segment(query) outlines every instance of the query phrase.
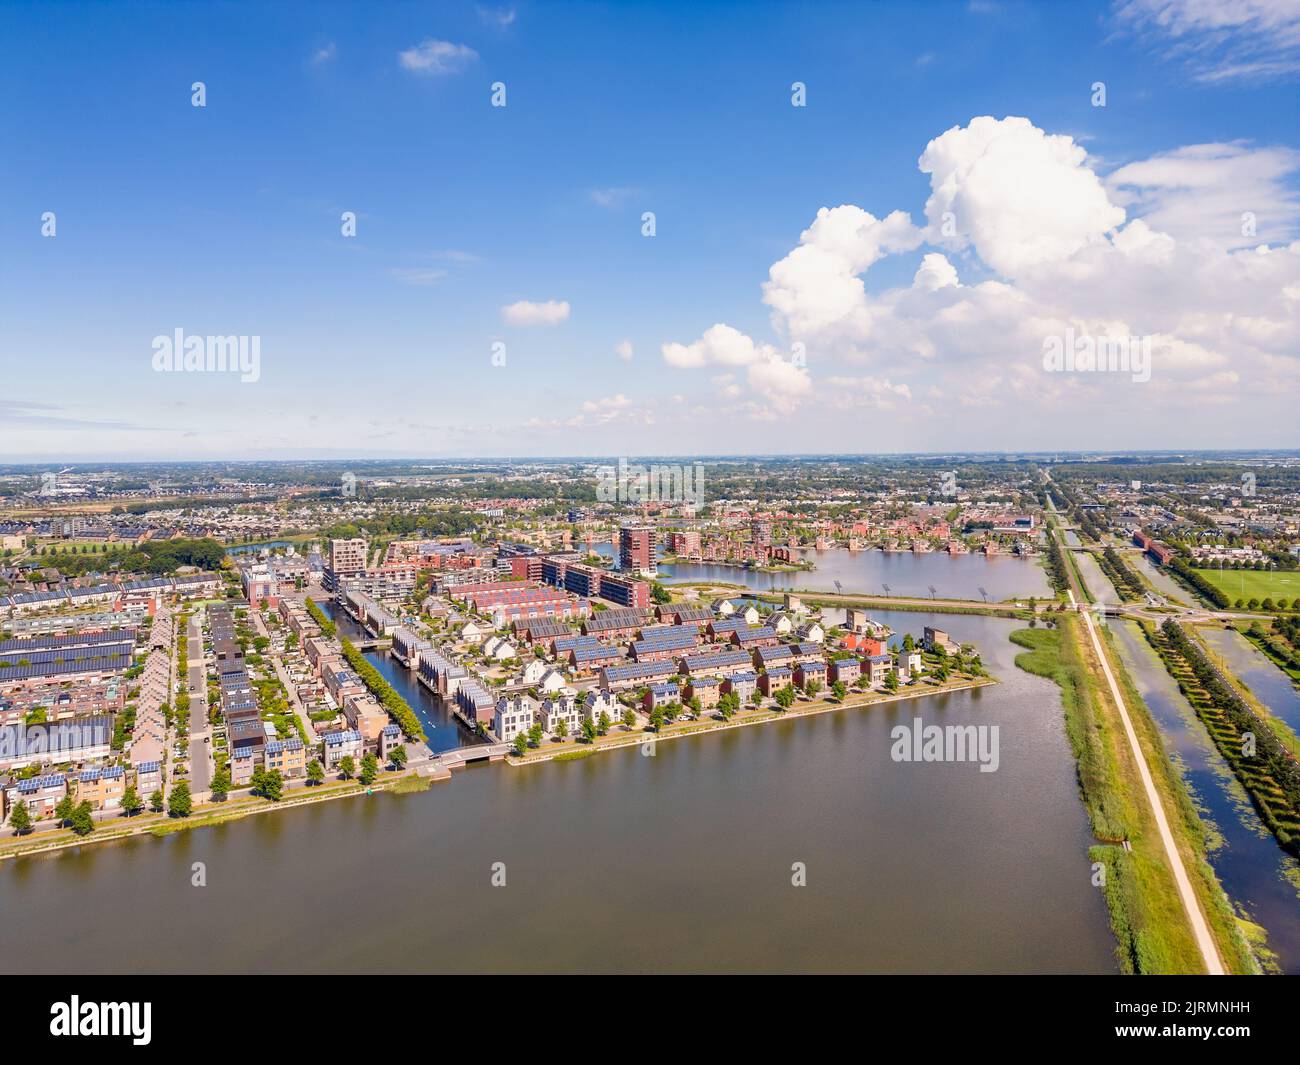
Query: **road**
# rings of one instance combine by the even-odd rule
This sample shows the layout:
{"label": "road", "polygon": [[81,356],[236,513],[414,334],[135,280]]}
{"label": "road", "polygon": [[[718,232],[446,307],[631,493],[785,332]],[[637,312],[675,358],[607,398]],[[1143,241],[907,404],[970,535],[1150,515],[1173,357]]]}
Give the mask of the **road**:
{"label": "road", "polygon": [[187,637],[189,660],[187,664],[187,689],[190,699],[190,728],[189,747],[191,763],[190,789],[195,800],[208,794],[212,778],[211,733],[207,711],[206,673],[202,632],[198,610],[189,620]]}

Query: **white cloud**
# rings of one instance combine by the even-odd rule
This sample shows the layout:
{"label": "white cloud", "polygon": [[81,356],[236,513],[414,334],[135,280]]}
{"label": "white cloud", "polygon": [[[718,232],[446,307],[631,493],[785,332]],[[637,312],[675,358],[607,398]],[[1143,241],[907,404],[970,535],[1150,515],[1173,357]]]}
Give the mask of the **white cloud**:
{"label": "white cloud", "polygon": [[1258,81],[1300,74],[1300,5],[1293,0],[1118,0],[1114,14],[1120,26],[1135,33],[1150,44],[1163,50],[1167,58],[1184,64],[1195,79],[1205,82]]}
{"label": "white cloud", "polygon": [[843,205],[834,209],[820,208],[812,225],[800,235],[800,245],[770,269],[769,280],[764,286],[764,301],[777,312],[789,334],[796,339],[841,321],[861,307],[864,286],[859,276],[886,254],[915,248],[923,237],[903,211],[896,211],[881,221],[857,206]]}
{"label": "white cloud", "polygon": [[[1231,247],[1252,246],[1264,240],[1280,243],[1297,235],[1300,212],[1300,194],[1287,183],[1300,169],[1300,151],[1284,147],[1253,148],[1241,143],[1211,143],[1183,147],[1120,167],[1107,177],[1107,186],[1116,202],[1125,202],[1154,229],[1181,239],[1214,239]],[[1243,232],[1243,215],[1248,212],[1254,216],[1256,233]]]}
{"label": "white cloud", "polygon": [[[724,368],[712,381],[724,399],[743,406],[747,390],[755,417],[773,417],[814,400],[824,409],[863,406],[900,413],[916,394],[926,397],[916,413],[948,412],[938,429],[1000,409],[997,420],[965,423],[984,440],[1000,439],[1003,425],[1035,423],[1054,436],[1068,426],[1112,424],[1125,432],[1163,420],[1167,431],[1182,431],[1206,404],[1274,403],[1300,379],[1300,242],[1270,243],[1264,233],[1294,233],[1300,212],[1284,181],[1296,168],[1295,152],[1238,145],[1202,145],[1179,149],[1121,167],[1105,180],[1071,137],[1051,136],[1020,118],[984,118],[948,131],[930,143],[918,164],[932,180],[925,251],[909,285],[869,288],[864,277],[880,259],[910,251],[924,240],[907,215],[897,211],[881,220],[852,205],[821,209],[794,249],[772,267],[763,291],[775,333],[804,342],[814,367],[828,367],[815,390],[806,370],[782,359],[777,348],[719,323],[691,343],[664,343],[664,362],[684,370]],[[1067,334],[1151,339],[1151,381],[1118,374],[1068,375],[1043,370],[1043,340]],[[1238,248],[1220,237],[1243,195],[1261,205],[1259,247]],[[955,235],[942,232],[942,212],[952,209],[958,218]],[[1125,204],[1141,216],[1125,223]],[[958,262],[936,249],[957,248]]]}
{"label": "white cloud", "polygon": [[406,70],[426,76],[446,75],[458,73],[479,57],[475,50],[465,45],[430,38],[409,49],[399,52],[399,64]]}
{"label": "white cloud", "polygon": [[317,65],[325,63],[333,59],[337,53],[337,49],[334,42],[330,42],[313,53],[312,62]]}
{"label": "white cloud", "polygon": [[506,324],[514,326],[555,325],[568,320],[570,313],[570,304],[566,301],[548,300],[544,302],[521,300],[502,308],[502,317]]}
{"label": "white cloud", "polygon": [[625,339],[615,346],[615,352],[616,356],[624,361],[632,361],[634,354],[634,350],[631,341]]}
{"label": "white cloud", "polygon": [[[1098,176],[1086,165],[1087,152],[1068,136],[1047,134],[1022,117],[995,118],[985,116],[974,118],[966,127],[953,127],[929,143],[918,161],[921,171],[930,175],[932,193],[926,204],[931,240],[958,249],[972,244],[982,261],[1011,278],[1046,263],[1063,261],[1084,247],[1103,241],[1106,233],[1125,222],[1125,210],[1111,203]],[[956,235],[945,237],[945,214],[950,214]]]}

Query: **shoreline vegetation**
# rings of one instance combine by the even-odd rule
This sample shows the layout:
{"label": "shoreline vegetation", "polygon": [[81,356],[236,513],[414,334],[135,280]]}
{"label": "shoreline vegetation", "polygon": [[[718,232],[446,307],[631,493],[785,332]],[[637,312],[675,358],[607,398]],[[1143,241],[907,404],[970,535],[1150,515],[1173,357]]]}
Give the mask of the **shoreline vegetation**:
{"label": "shoreline vegetation", "polygon": [[[1027,650],[1014,659],[1018,668],[1053,681],[1059,687],[1069,743],[1075,756],[1078,787],[1097,843],[1089,849],[1095,884],[1104,890],[1120,968],[1126,974],[1202,973],[1204,965],[1164,855],[1152,812],[1144,801],[1137,766],[1125,741],[1117,707],[1099,680],[1100,670],[1077,617],[1064,615],[1055,628],[1015,630],[1010,640]],[[1249,941],[1260,931],[1238,917],[1207,859],[1207,833],[1182,780],[1166,756],[1159,731],[1127,672],[1111,655],[1139,739],[1184,860],[1193,874],[1193,885],[1227,970],[1234,973],[1257,973],[1262,970]],[[1103,642],[1110,645],[1110,633],[1103,633]]]}

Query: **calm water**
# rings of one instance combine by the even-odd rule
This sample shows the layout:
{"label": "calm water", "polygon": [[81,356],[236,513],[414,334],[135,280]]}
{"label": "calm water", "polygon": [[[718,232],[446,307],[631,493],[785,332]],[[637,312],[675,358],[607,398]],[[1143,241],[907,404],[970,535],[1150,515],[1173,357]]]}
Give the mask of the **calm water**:
{"label": "calm water", "polygon": [[1133,623],[1125,622],[1113,626],[1120,655],[1161,731],[1165,745],[1179,767],[1204,820],[1210,821],[1222,840],[1210,853],[1210,861],[1226,891],[1247,917],[1267,929],[1269,948],[1276,954],[1279,967],[1286,973],[1300,973],[1300,895],[1295,884],[1300,883],[1300,866],[1277,845],[1271,834],[1261,825],[1247,795],[1209,739],[1205,729],[1147,641]]}
{"label": "calm water", "polygon": [[[417,681],[417,674],[407,669],[389,655],[387,651],[368,652],[364,655],[406,700],[419,717],[426,733],[428,745],[435,753],[482,741],[477,735],[466,728],[453,716],[444,702]],[[323,607],[338,626],[341,635],[354,638],[369,635],[334,603],[326,603]]]}
{"label": "calm water", "polygon": [[1209,646],[1226,662],[1231,670],[1273,714],[1288,725],[1295,733],[1300,734],[1300,694],[1289,677],[1243,635],[1235,630],[1204,628],[1199,630]]}
{"label": "calm water", "polygon": [[981,586],[991,601],[1051,595],[1045,569],[1035,560],[1015,557],[972,554],[951,556],[944,552],[921,554],[837,549],[819,552],[805,551],[799,553],[817,565],[813,571],[762,572],[712,564],[674,564],[660,567],[666,583],[686,581],[714,581],[740,584],[757,591],[798,589],[835,592],[838,580],[844,593],[884,594],[884,585],[888,585],[893,596],[930,597],[932,585],[938,598],[981,599]]}
{"label": "calm water", "polygon": [[[934,623],[975,644],[1004,683],[986,689],[661,743],[652,758],[631,750],[525,769],[475,766],[422,794],[347,799],[156,840],[149,838],[0,864],[0,913],[24,916],[0,922],[0,968],[6,971],[471,971],[843,971],[1107,972],[1115,969],[1103,898],[1089,883],[1088,834],[1055,685],[1014,670],[1009,620],[899,612],[878,615],[900,633]],[[928,724],[999,724],[1001,769],[984,775],[972,764],[901,764],[889,760],[890,727],[918,715]],[[208,887],[189,886],[194,861],[206,862]],[[807,887],[790,886],[793,862],[807,863]],[[489,885],[495,862],[505,862],[506,887]]]}

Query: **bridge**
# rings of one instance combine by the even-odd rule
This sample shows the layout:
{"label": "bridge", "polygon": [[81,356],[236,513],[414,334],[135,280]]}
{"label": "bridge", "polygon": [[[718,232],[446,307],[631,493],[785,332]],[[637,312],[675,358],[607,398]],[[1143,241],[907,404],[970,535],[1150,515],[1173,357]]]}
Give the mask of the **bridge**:
{"label": "bridge", "polygon": [[511,749],[509,744],[497,743],[495,744],[480,744],[463,746],[439,753],[430,759],[430,764],[435,764],[447,769],[460,768],[472,761],[498,761]]}
{"label": "bridge", "polygon": [[373,651],[390,647],[392,642],[390,637],[374,637],[365,636],[351,639],[351,641],[359,651]]}

